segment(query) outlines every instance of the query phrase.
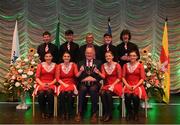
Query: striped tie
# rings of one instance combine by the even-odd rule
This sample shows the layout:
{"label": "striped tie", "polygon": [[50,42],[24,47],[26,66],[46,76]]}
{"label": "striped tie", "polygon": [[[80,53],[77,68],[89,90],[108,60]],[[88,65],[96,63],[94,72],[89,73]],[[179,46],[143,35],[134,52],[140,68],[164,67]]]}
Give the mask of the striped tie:
{"label": "striped tie", "polygon": [[49,49],[48,44],[47,44],[45,48],[45,52],[48,52]]}
{"label": "striped tie", "polygon": [[70,43],[68,41],[67,46],[68,51],[70,51]]}

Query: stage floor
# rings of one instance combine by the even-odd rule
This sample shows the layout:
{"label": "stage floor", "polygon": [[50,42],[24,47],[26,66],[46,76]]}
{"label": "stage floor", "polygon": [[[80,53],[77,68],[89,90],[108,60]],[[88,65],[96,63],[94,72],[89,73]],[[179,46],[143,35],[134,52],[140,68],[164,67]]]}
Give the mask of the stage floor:
{"label": "stage floor", "polygon": [[[118,109],[119,104],[115,103],[113,113],[113,117],[112,121],[105,123],[101,122],[99,118],[98,123],[99,124],[180,124],[180,94],[175,94],[177,95],[171,95],[171,97],[170,104],[168,105],[161,103],[151,103],[153,107],[148,109],[148,118],[145,118],[143,109],[140,110],[140,117],[139,121],[126,121],[125,118],[121,118],[121,114],[119,110]],[[17,103],[13,102],[0,102],[0,124],[78,124],[74,120],[74,118],[68,121],[61,121],[59,117],[57,117],[49,119],[43,119],[40,117],[40,113],[38,109],[38,105],[36,105],[36,115],[34,118],[32,115],[32,108],[31,108],[27,110],[16,110],[16,107]],[[88,112],[90,112],[90,108],[87,108],[87,112],[86,112],[83,120],[80,124],[90,124],[90,115]]]}

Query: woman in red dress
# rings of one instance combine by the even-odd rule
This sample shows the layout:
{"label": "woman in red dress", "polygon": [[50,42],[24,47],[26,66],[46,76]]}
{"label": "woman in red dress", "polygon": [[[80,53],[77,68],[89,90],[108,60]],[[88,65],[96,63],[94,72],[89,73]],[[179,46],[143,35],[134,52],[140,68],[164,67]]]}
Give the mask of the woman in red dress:
{"label": "woman in red dress", "polygon": [[[144,86],[143,87],[143,82],[145,78],[145,73],[144,68],[142,64],[138,62],[138,56],[137,51],[132,51],[128,53],[130,60],[130,62],[124,65],[123,68],[123,74],[122,78],[123,82],[125,85],[124,89],[125,97],[125,102],[127,114],[126,115],[126,120],[129,120],[133,118],[134,120],[138,120],[138,112],[140,103],[140,99],[144,99],[143,100],[147,98],[146,92]],[[133,102],[133,106],[131,105]]]}
{"label": "woman in red dress", "polygon": [[78,69],[76,64],[70,61],[71,58],[69,53],[67,52],[65,52],[62,57],[64,62],[58,65],[56,73],[56,79],[60,85],[58,87],[57,91],[57,95],[59,95],[59,101],[60,107],[59,105],[61,117],[63,119],[69,119],[72,113],[73,109],[73,94],[77,94],[78,92],[76,86],[76,78],[78,75]]}
{"label": "woman in red dress", "polygon": [[[40,108],[41,113],[43,118],[51,117],[53,115],[54,99],[54,94],[56,91],[56,86],[54,85],[56,81],[55,77],[56,69],[56,64],[52,62],[52,60],[53,58],[51,53],[49,52],[48,51],[45,55],[45,62],[40,63],[37,67],[36,76],[36,80],[37,84],[35,86],[34,95],[38,95],[38,100]],[[46,109],[46,102],[48,102],[47,107],[47,112]]]}
{"label": "woman in red dress", "polygon": [[105,54],[105,58],[107,62],[102,65],[101,68],[101,73],[99,73],[100,75],[104,80],[104,84],[101,89],[101,98],[103,106],[103,112],[104,114],[102,119],[105,123],[106,122],[110,120],[111,120],[112,116],[113,101],[112,96],[114,95],[121,96],[122,94],[122,90],[121,75],[122,73],[120,65],[116,62],[113,61],[114,56],[113,55],[111,51],[107,51]]}

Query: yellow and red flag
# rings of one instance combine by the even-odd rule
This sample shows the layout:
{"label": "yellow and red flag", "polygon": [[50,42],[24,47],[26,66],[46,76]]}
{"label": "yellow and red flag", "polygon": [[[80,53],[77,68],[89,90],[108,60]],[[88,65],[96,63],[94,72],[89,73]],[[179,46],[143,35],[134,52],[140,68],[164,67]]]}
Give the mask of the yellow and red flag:
{"label": "yellow and red flag", "polygon": [[161,65],[161,70],[165,73],[164,76],[163,84],[164,86],[164,91],[165,95],[163,97],[163,101],[167,103],[169,103],[170,93],[170,65],[169,58],[168,43],[168,34],[167,23],[167,19],[165,22],[163,34],[162,43],[161,51],[160,60],[162,67]]}

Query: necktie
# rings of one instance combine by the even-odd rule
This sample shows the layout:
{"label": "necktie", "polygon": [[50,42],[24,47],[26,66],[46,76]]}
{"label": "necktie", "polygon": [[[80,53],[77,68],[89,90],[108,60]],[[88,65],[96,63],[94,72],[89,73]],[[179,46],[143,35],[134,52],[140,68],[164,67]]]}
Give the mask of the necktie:
{"label": "necktie", "polygon": [[68,41],[67,46],[68,51],[70,51],[70,43]]}
{"label": "necktie", "polygon": [[109,45],[107,45],[106,48],[107,51],[109,51]]}
{"label": "necktie", "polygon": [[45,48],[45,52],[48,52],[49,49],[48,44],[47,44]]}
{"label": "necktie", "polygon": [[124,45],[126,46],[124,46],[127,51],[127,44]]}

